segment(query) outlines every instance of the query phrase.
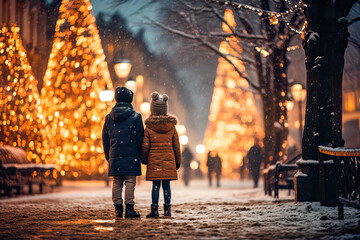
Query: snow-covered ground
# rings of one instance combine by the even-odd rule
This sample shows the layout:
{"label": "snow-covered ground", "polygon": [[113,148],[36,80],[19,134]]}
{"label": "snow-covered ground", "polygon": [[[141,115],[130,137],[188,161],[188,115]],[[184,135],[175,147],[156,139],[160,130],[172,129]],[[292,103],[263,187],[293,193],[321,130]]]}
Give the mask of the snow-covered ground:
{"label": "snow-covered ground", "polygon": [[[264,195],[261,188],[253,189],[251,182],[240,182],[227,180],[222,182],[221,188],[209,188],[206,181],[193,181],[187,189],[179,182],[172,182],[172,218],[146,219],[145,215],[149,212],[151,186],[149,182],[142,182],[136,188],[136,208],[142,215],[141,219],[134,220],[120,219],[115,219],[111,198],[111,187],[105,187],[104,182],[65,182],[64,186],[54,192],[40,195],[24,196],[0,199],[0,239],[37,238],[47,239],[51,238],[116,239],[144,239],[148,238],[159,239],[315,239],[360,239],[360,227],[357,226],[360,219],[360,212],[351,208],[345,208],[345,220],[341,221],[337,219],[337,208],[329,207],[321,207],[319,203],[294,203],[292,196],[287,196],[287,192],[283,191],[279,201]],[[160,207],[160,215],[164,211]]]}

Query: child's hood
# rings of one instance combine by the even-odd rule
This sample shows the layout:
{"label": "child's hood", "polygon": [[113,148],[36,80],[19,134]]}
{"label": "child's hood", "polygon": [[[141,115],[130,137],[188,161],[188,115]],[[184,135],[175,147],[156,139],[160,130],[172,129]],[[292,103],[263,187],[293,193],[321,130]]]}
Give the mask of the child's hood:
{"label": "child's hood", "polygon": [[145,125],[151,129],[157,132],[164,133],[168,132],[174,128],[174,127],[177,123],[178,122],[176,117],[169,114],[165,115],[159,115],[161,116],[156,115],[152,115],[148,118],[145,121]]}
{"label": "child's hood", "polygon": [[125,120],[131,116],[134,112],[134,110],[131,104],[130,103],[122,102],[118,102],[112,109],[112,110],[110,113],[110,117],[114,120],[118,122],[124,121]]}

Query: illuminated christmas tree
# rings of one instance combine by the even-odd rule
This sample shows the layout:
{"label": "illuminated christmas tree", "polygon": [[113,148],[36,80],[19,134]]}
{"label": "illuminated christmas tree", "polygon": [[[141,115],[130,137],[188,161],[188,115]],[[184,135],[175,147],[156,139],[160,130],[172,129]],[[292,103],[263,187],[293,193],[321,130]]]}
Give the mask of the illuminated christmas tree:
{"label": "illuminated christmas tree", "polygon": [[103,174],[106,167],[101,143],[102,125],[107,110],[106,104],[100,101],[98,93],[107,87],[112,88],[111,80],[94,17],[92,13],[92,6],[89,0],[63,0],[59,10],[59,19],[57,20],[53,45],[44,79],[44,86],[41,92],[42,108],[44,115],[43,123],[46,127],[41,131],[45,137],[44,144],[48,162],[55,162],[62,166],[61,175],[76,177],[99,174]]}
{"label": "illuminated christmas tree", "polygon": [[[246,156],[247,152],[253,144],[256,137],[262,138],[262,127],[259,115],[256,108],[253,95],[249,88],[248,83],[245,79],[241,78],[232,65],[227,62],[224,58],[219,58],[217,72],[211,105],[208,124],[204,140],[204,144],[208,150],[216,150],[222,159],[222,164],[223,168],[222,172],[224,176],[233,177],[237,176],[244,156]],[[232,55],[231,60],[243,73],[246,70],[244,64],[240,59],[242,50],[239,46],[238,40],[234,37],[230,37],[225,41],[221,42],[219,50],[223,53]],[[224,16],[228,23],[235,29],[236,24],[231,10],[227,9]],[[223,31],[230,32],[229,27],[223,24]],[[203,168],[206,172],[206,164],[202,164]]]}
{"label": "illuminated christmas tree", "polygon": [[0,145],[5,145],[19,147],[26,151],[28,159],[35,163],[41,163],[43,159],[41,155],[41,134],[39,130],[39,123],[42,116],[37,110],[40,102],[37,86],[38,83],[33,74],[19,33],[20,29],[15,25],[6,24],[0,30],[0,117]]}

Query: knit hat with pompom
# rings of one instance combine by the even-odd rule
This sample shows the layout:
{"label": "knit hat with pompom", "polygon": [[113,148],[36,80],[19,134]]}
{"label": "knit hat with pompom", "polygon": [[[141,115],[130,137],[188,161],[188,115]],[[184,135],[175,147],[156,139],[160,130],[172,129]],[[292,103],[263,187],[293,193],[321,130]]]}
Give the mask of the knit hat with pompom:
{"label": "knit hat with pompom", "polygon": [[167,115],[167,110],[168,106],[167,102],[168,100],[168,96],[165,94],[161,95],[157,92],[153,92],[151,95],[151,104],[150,108],[152,116],[153,115]]}

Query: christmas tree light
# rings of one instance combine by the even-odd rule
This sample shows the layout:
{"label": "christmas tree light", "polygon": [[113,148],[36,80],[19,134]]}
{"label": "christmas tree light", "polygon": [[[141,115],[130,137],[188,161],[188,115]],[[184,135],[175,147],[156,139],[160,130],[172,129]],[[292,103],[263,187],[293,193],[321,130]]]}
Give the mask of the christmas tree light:
{"label": "christmas tree light", "polygon": [[44,116],[42,123],[47,126],[41,130],[45,137],[44,144],[48,162],[55,162],[62,166],[61,175],[76,177],[87,175],[103,174],[106,168],[101,141],[102,125],[107,109],[106,103],[100,101],[99,93],[106,88],[111,89],[112,85],[108,69],[94,17],[92,13],[92,6],[89,0],[63,0],[59,10],[59,17],[56,24],[54,40],[44,80],[44,87],[41,92],[42,104],[42,109]]}
{"label": "christmas tree light", "polygon": [[42,116],[37,110],[40,103],[39,95],[37,87],[38,82],[33,75],[31,67],[19,33],[20,29],[15,25],[5,24],[0,30],[0,110],[0,146],[8,145],[21,148],[26,151],[28,160],[35,163],[40,163],[44,160],[41,154],[42,143],[41,134],[39,130],[39,123]]}
{"label": "christmas tree light", "polygon": [[[237,176],[239,167],[241,166],[243,158],[254,142],[254,137],[262,138],[262,128],[259,116],[254,101],[253,94],[250,90],[247,81],[239,76],[232,65],[228,63],[225,59],[219,58],[217,73],[210,110],[209,119],[204,141],[207,150],[216,150],[222,159],[223,175],[229,177],[233,177]],[[232,54],[231,60],[241,71],[245,72],[245,67],[238,54],[242,52],[236,37],[230,37],[225,41],[221,42],[220,47],[220,51],[225,54]],[[232,11],[227,9],[224,16],[228,24],[234,29],[236,25]],[[223,30],[229,32],[230,28],[223,23]],[[202,164],[204,172],[205,170],[206,164]]]}

